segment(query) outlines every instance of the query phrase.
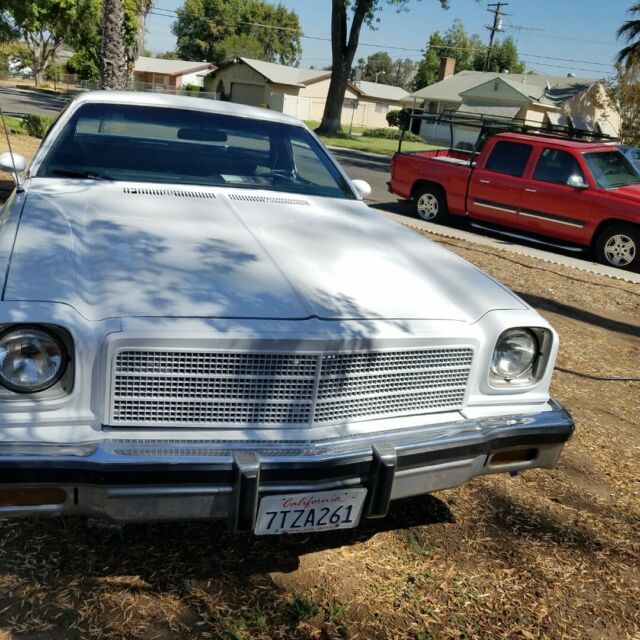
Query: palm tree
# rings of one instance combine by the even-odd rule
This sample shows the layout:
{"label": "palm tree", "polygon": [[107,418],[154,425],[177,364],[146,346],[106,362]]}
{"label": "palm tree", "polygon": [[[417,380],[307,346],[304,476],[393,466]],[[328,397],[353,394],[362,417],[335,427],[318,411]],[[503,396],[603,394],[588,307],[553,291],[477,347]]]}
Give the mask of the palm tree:
{"label": "palm tree", "polygon": [[[628,45],[619,51],[616,59],[619,64],[624,64],[627,68],[640,61],[640,19],[632,19],[624,22],[617,31],[617,37],[624,40]],[[635,2],[626,12],[636,17],[640,18],[640,2]]]}
{"label": "palm tree", "polygon": [[128,78],[127,67],[127,58],[125,46],[125,23],[124,0],[104,0],[101,72],[101,87],[104,89],[121,90],[126,88]]}
{"label": "palm tree", "polygon": [[138,6],[136,14],[137,32],[135,39],[126,49],[127,61],[127,72],[130,79],[133,77],[133,69],[136,61],[144,47],[145,25],[147,15],[154,5],[154,0],[138,0]]}

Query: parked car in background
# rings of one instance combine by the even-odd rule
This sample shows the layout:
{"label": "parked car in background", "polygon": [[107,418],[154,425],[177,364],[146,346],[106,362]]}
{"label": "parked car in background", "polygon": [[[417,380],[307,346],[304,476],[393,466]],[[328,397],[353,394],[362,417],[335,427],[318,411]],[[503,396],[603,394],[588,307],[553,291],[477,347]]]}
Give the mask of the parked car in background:
{"label": "parked car in background", "polygon": [[437,150],[395,154],[391,164],[390,192],[412,201],[417,215],[425,220],[441,220],[448,214],[467,216],[472,220],[535,236],[542,236],[558,244],[592,249],[599,262],[623,269],[640,271],[640,175],[619,148],[604,143],[547,136],[539,131],[534,133],[501,133],[490,136],[479,155],[459,150]]}
{"label": "parked car in background", "polygon": [[631,163],[638,173],[640,173],[640,148],[634,147],[624,146],[620,146],[619,149]]}
{"label": "parked car in background", "polygon": [[[187,518],[226,519],[234,530],[271,534],[356,527],[361,517],[384,517],[392,500],[456,486],[478,475],[554,466],[573,428],[570,416],[548,396],[559,340],[548,322],[510,291],[454,254],[369,210],[362,200],[368,185],[350,181],[312,132],[297,120],[275,112],[223,102],[149,94],[101,92],[84,94],[69,106],[48,135],[1,213],[0,253],[3,293],[0,303],[0,515],[94,514],[122,521]],[[5,154],[0,160],[3,169],[13,164]]]}

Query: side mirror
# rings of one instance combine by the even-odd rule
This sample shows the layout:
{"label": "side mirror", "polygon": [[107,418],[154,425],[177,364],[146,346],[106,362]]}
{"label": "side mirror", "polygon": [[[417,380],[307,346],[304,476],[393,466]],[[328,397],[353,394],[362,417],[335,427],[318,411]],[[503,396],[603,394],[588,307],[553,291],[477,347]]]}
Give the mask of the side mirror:
{"label": "side mirror", "polygon": [[358,179],[354,179],[356,180],[352,180],[352,184],[356,190],[356,191],[361,198],[364,198],[370,195],[372,191],[371,186],[366,181]]}
{"label": "side mirror", "polygon": [[27,161],[22,155],[12,154],[9,152],[5,152],[0,155],[0,169],[9,173],[17,180],[17,176],[14,175],[14,172],[20,173],[27,167]]}
{"label": "side mirror", "polygon": [[579,189],[583,189],[588,188],[588,184],[587,184],[582,176],[575,174],[569,177],[566,184],[571,187]]}

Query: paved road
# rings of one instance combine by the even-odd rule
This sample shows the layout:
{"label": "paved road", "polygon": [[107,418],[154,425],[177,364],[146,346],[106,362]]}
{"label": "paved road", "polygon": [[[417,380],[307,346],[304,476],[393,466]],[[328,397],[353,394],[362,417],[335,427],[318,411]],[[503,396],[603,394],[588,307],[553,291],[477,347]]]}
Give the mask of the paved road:
{"label": "paved road", "polygon": [[524,242],[520,244],[506,237],[478,231],[469,227],[465,218],[456,218],[452,224],[445,225],[425,222],[415,217],[408,203],[399,202],[397,198],[387,191],[386,183],[389,179],[389,168],[390,158],[346,149],[332,148],[331,151],[352,179],[360,178],[369,182],[372,187],[372,194],[367,200],[371,206],[387,217],[399,222],[428,231],[435,234],[461,239],[503,250],[538,258],[548,262],[569,266],[580,270],[625,280],[640,284],[640,275],[591,262],[586,255],[565,252],[538,246],[533,243]]}
{"label": "paved road", "polygon": [[5,112],[9,114],[22,114],[20,115],[33,114],[55,116],[67,104],[68,100],[45,92],[41,92],[18,89],[9,87],[5,85],[0,85],[0,105]]}

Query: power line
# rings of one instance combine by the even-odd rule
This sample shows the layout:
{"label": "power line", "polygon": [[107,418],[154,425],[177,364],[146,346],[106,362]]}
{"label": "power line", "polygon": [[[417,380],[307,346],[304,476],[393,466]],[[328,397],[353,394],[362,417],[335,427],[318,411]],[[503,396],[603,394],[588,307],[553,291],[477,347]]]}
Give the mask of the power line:
{"label": "power line", "polygon": [[487,11],[494,14],[493,26],[487,26],[491,33],[490,34],[489,44],[486,51],[484,66],[483,71],[487,71],[488,69],[494,40],[496,32],[503,32],[502,25],[502,19],[505,14],[501,11],[501,7],[508,6],[508,3],[500,2],[487,5]]}
{"label": "power line", "polygon": [[[517,52],[522,61],[529,62],[525,57],[556,61],[591,65],[614,69],[614,65],[588,60],[568,59],[551,56],[545,56],[524,52]],[[421,54],[425,53],[425,48],[403,47],[382,43],[359,42],[359,46],[401,51]],[[277,30],[299,31],[295,28],[272,25],[248,21],[238,21],[233,24],[239,24]],[[490,47],[462,47],[450,45],[437,45],[437,49],[453,51],[482,51],[489,52]],[[177,16],[177,11],[169,9],[156,8],[149,11],[150,15],[173,19]],[[536,60],[535,64],[550,67],[572,69],[597,73],[603,73],[598,70],[555,64],[545,64]],[[310,35],[300,32],[300,38],[322,41],[331,42],[331,38],[327,35]],[[169,12],[176,15],[166,15],[157,11]],[[496,5],[506,6],[506,3],[497,3]],[[507,15],[501,12],[502,16]]]}

